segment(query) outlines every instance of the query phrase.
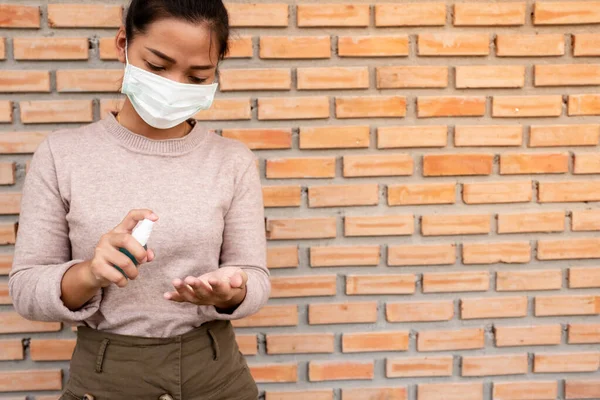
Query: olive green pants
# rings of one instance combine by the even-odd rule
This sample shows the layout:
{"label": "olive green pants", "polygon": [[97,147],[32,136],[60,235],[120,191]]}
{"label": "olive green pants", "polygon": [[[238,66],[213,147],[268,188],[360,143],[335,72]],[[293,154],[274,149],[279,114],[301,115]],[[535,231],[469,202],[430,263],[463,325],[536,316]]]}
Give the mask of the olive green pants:
{"label": "olive green pants", "polygon": [[258,394],[256,384],[250,373],[245,360],[238,348],[231,323],[227,321],[214,321],[205,324],[189,333],[171,338],[150,338],[126,336],[107,333],[84,327],[78,329],[76,347],[71,361],[70,374],[66,389],[60,400],[90,399],[101,400],[257,400]]}

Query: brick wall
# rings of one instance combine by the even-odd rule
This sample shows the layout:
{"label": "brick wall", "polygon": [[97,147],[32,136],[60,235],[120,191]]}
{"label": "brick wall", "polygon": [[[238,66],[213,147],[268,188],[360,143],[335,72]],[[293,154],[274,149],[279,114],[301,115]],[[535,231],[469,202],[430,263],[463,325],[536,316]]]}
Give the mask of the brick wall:
{"label": "brick wall", "polygon": [[[600,399],[600,326],[600,208],[600,152],[600,1],[422,2],[282,3],[228,3],[236,33],[230,56],[221,69],[219,100],[197,118],[226,136],[241,140],[257,152],[263,178],[274,298],[259,314],[236,323],[239,341],[268,400],[501,400]],[[25,321],[14,312],[6,289],[22,184],[30,154],[51,129],[94,121],[119,103],[118,87],[123,67],[114,59],[113,35],[122,18],[122,0],[61,2],[3,0],[0,6],[0,186],[0,334],[0,398],[54,400],[65,381],[74,335],[69,326]]]}

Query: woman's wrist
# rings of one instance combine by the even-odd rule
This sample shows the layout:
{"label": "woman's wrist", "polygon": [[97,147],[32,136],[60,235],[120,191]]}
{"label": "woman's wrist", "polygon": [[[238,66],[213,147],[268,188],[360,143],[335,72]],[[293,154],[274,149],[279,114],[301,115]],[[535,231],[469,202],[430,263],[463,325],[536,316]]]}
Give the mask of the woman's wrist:
{"label": "woman's wrist", "polygon": [[242,289],[228,301],[214,305],[218,312],[224,314],[231,314],[244,300],[246,296],[247,290],[247,286],[243,286],[245,287]]}

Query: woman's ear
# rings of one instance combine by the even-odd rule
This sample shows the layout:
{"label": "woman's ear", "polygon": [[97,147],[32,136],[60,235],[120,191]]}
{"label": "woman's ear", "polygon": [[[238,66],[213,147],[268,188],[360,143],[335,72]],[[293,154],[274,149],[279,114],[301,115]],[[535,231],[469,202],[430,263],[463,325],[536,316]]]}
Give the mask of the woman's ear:
{"label": "woman's ear", "polygon": [[118,31],[115,39],[115,43],[117,54],[118,60],[122,63],[126,63],[126,48],[127,44],[125,27],[121,26]]}

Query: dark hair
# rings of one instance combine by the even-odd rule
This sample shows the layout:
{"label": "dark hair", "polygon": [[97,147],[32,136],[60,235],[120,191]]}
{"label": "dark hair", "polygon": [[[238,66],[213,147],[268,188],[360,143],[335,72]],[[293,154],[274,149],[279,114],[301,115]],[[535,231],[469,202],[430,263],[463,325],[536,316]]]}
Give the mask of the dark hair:
{"label": "dark hair", "polygon": [[193,23],[206,23],[215,35],[219,46],[219,60],[222,60],[228,51],[229,29],[229,19],[227,11],[222,0],[132,0],[128,10],[125,23],[127,40],[131,42],[138,33],[145,33],[148,26],[159,19],[172,17]]}

